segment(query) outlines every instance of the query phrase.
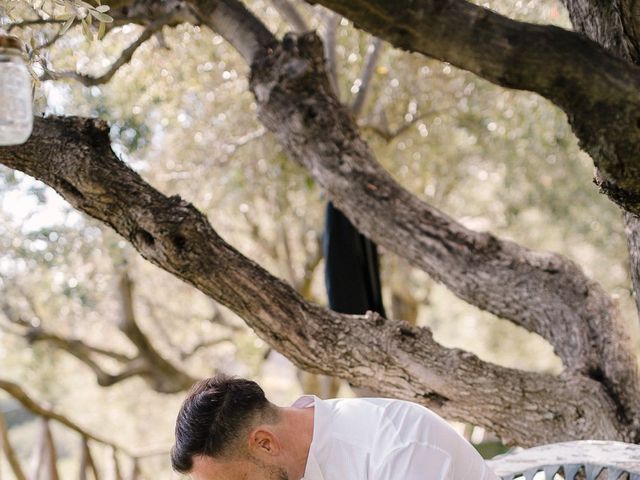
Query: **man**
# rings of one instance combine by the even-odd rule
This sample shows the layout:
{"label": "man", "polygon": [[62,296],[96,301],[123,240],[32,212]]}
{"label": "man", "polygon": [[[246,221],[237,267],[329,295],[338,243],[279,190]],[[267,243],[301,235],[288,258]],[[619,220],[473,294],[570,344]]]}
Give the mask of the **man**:
{"label": "man", "polygon": [[442,419],[426,408],[410,402],[378,398],[366,398],[321,400],[314,396],[303,396],[290,407],[278,407],[267,400],[262,389],[254,381],[219,375],[196,384],[181,407],[176,424],[176,441],[171,454],[172,466],[176,471],[189,474],[197,480],[499,480],[478,453]]}

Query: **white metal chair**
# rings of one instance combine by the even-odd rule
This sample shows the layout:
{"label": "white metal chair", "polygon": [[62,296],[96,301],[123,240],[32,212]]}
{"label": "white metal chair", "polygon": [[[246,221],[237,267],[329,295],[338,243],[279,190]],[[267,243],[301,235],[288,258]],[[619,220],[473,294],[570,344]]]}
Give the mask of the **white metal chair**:
{"label": "white metal chair", "polygon": [[550,444],[523,450],[517,453],[505,454],[488,461],[489,465],[502,480],[513,480],[517,479],[532,480],[574,480],[578,479],[593,480],[640,480],[640,445],[608,441],[576,441],[562,443]]}

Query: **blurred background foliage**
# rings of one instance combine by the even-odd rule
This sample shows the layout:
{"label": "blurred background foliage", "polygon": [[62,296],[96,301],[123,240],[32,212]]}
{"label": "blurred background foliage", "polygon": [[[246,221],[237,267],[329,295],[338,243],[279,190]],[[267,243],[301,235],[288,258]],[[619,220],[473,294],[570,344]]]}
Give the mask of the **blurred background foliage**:
{"label": "blurred background foliage", "polygon": [[[163,357],[193,378],[208,376],[219,370],[259,379],[274,402],[286,405],[305,389],[321,394],[352,395],[347,385],[324,383],[302,374],[260,340],[238,318],[187,285],[142,260],[130,246],[108,228],[74,211],[51,190],[19,173],[2,168],[0,172],[0,354],[1,376],[24,386],[35,398],[72,417],[76,422],[134,450],[164,452],[171,446],[175,414],[184,393],[160,394],[136,376],[107,388],[98,386],[92,369],[50,342],[25,339],[25,333],[35,328],[127,355],[136,355],[136,348],[119,329],[124,317],[118,283],[125,272],[133,284],[133,305],[139,327]],[[562,112],[537,95],[500,88],[445,63],[383,46],[358,123],[381,163],[410,191],[472,228],[489,231],[534,249],[556,251],[572,259],[612,294],[631,325],[636,324],[620,211],[592,185],[593,162],[581,152]],[[179,25],[146,42],[108,84],[86,88],[69,80],[37,84],[37,103],[44,114],[96,116],[109,121],[115,152],[161,192],[180,195],[206,214],[217,231],[233,246],[294,286],[309,299],[325,305],[320,247],[326,198],[307,173],[288,159],[255,117],[256,104],[247,89],[247,68],[236,52],[215,33],[189,25]],[[561,364],[548,345],[538,337],[467,305],[399,258],[381,250],[383,292],[389,314],[431,328],[440,343],[465,349],[499,364],[532,371],[560,371]],[[142,29],[136,26],[115,27],[101,42],[88,42],[76,25],[51,47],[38,53],[52,69],[101,74]],[[349,105],[358,93],[363,62],[372,39],[343,19],[336,30],[336,65],[341,100]],[[516,19],[571,27],[559,1],[493,1],[479,3]],[[12,441],[25,462],[32,454],[38,423],[26,420],[8,396],[0,396],[0,407],[9,421]],[[61,471],[73,471],[80,453],[74,434],[55,428]],[[250,1],[251,8],[279,35],[290,29],[269,1]],[[146,478],[172,478],[166,455],[155,455],[140,463]],[[310,26],[324,33],[329,12],[295,2]],[[34,26],[15,33],[44,42],[58,27]],[[113,358],[100,358],[105,372],[118,373],[119,364]],[[104,451],[95,460],[101,465],[110,452]]]}

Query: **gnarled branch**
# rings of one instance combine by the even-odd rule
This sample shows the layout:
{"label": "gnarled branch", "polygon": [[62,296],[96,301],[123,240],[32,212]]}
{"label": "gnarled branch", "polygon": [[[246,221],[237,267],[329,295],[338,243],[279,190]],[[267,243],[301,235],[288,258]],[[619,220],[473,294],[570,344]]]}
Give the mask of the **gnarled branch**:
{"label": "gnarled branch", "polygon": [[327,7],[353,21],[359,27],[399,48],[422,53],[469,71],[501,86],[535,92],[552,101],[565,111],[582,148],[591,155],[599,172],[597,182],[603,192],[623,208],[640,215],[640,165],[636,160],[640,145],[640,131],[637,126],[640,103],[640,68],[612,53],[580,34],[553,26],[533,24],[512,20],[493,11],[464,0],[402,0],[391,2],[380,0],[306,0]]}
{"label": "gnarled branch", "polygon": [[[254,62],[251,85],[257,99],[261,121],[275,133],[290,155],[307,168],[336,204],[362,232],[377,243],[407,259],[427,272],[464,300],[535,332],[547,339],[570,370],[604,380],[629,412],[638,411],[637,394],[639,388],[635,357],[626,328],[611,300],[599,285],[587,278],[573,262],[554,254],[534,252],[514,243],[501,240],[490,234],[471,231],[436,209],[407,192],[376,162],[370,148],[358,137],[357,128],[331,94],[323,69],[322,48],[317,37],[308,35],[297,40],[290,36],[281,48]],[[294,62],[305,67],[286,75],[284,66]],[[610,332],[615,340],[611,343],[606,332]]]}
{"label": "gnarled branch", "polygon": [[[466,352],[445,348],[435,342],[427,329],[412,328],[403,322],[384,319],[374,314],[355,316],[337,314],[305,301],[294,290],[239,253],[220,238],[202,214],[178,197],[166,197],[151,187],[115,156],[110,147],[107,125],[100,121],[69,117],[36,119],[34,134],[23,146],[0,149],[0,162],[34,176],[53,187],[77,208],[110,225],[133,244],[145,258],[191,284],[237,313],[266,341],[293,360],[300,367],[315,372],[336,375],[360,386],[371,387],[390,395],[423,403],[450,418],[471,421],[495,431],[505,439],[528,445],[550,438],[587,438],[595,433],[604,438],[628,438],[632,434],[619,422],[613,400],[602,383],[582,375],[557,376],[523,372],[486,363]],[[530,422],[537,422],[542,428],[536,432],[531,431]],[[528,411],[526,415],[513,415],[519,411]]]}

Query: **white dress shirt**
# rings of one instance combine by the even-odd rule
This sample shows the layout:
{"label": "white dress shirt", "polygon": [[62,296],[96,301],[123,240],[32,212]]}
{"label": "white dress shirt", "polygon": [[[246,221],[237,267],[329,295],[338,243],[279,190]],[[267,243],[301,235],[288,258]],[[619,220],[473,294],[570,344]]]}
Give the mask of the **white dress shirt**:
{"label": "white dress shirt", "polygon": [[498,480],[477,451],[449,425],[441,418],[427,408],[407,401],[379,398],[363,398],[322,400],[315,396],[305,395],[296,400],[291,407],[302,408],[315,407],[313,435],[303,480]]}

